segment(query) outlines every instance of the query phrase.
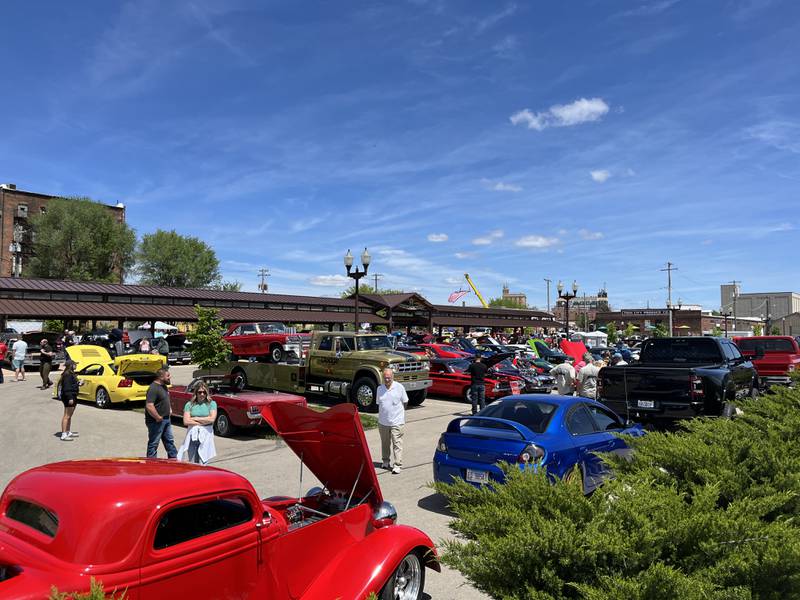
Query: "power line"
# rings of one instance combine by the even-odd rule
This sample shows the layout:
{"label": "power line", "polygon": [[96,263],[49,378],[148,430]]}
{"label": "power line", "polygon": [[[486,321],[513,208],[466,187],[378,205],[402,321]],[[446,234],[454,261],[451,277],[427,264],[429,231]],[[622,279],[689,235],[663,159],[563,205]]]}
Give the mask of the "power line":
{"label": "power line", "polygon": [[673,263],[667,261],[667,266],[665,269],[661,269],[662,272],[667,272],[668,280],[668,298],[667,302],[668,314],[669,334],[671,338],[673,335],[673,313],[671,297],[672,287],[672,272],[679,270],[675,267],[673,267]]}
{"label": "power line", "polygon": [[547,311],[549,314],[550,310],[550,285],[552,281],[551,279],[545,278],[544,279],[545,283],[546,281],[547,289]]}
{"label": "power line", "polygon": [[378,288],[378,278],[382,279],[384,277],[383,274],[378,273],[374,273],[372,277],[373,277],[374,281],[374,293],[377,294],[379,293]]}
{"label": "power line", "polygon": [[269,269],[263,268],[258,271],[258,275],[260,276],[261,282],[259,285],[259,289],[262,293],[266,293],[268,289],[268,286],[266,282],[266,277],[271,276]]}

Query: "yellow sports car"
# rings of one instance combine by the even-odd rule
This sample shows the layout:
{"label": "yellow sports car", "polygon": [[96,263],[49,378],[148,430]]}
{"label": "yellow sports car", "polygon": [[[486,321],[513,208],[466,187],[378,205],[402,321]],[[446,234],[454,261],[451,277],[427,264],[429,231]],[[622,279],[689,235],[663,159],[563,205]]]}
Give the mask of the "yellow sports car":
{"label": "yellow sports car", "polygon": [[[105,348],[93,345],[77,345],[66,348],[66,352],[69,358],[76,363],[75,371],[80,383],[78,400],[94,401],[99,408],[106,408],[112,403],[132,401],[144,401],[148,387],[155,377],[156,371],[166,365],[166,357],[159,354],[137,354],[123,355],[113,359]],[[59,377],[54,394],[55,399],[60,397],[61,381]]]}

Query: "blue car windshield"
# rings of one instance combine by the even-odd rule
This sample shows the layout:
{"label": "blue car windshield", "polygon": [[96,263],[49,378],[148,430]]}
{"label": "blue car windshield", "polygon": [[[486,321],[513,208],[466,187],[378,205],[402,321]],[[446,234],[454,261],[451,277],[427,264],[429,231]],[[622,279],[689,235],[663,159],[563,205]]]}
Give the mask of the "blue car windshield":
{"label": "blue car windshield", "polygon": [[[477,414],[480,416],[507,419],[521,424],[535,433],[543,433],[547,428],[558,406],[546,402],[515,400],[511,399],[495,402],[486,407]],[[476,421],[467,423],[474,427],[487,427],[488,423]]]}

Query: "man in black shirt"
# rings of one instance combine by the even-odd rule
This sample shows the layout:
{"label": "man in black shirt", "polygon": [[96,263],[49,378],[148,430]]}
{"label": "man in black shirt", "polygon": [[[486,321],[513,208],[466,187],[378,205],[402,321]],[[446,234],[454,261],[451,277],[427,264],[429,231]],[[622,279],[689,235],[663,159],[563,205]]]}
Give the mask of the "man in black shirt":
{"label": "man in black shirt", "polygon": [[42,379],[42,384],[41,389],[46,389],[53,385],[49,377],[51,371],[52,363],[55,353],[51,348],[47,339],[42,339],[40,342],[40,375]]}
{"label": "man in black shirt", "polygon": [[162,441],[167,452],[168,458],[173,459],[177,457],[177,449],[175,445],[170,419],[171,411],[168,388],[170,381],[170,372],[166,369],[158,369],[155,380],[149,387],[146,395],[145,412],[145,421],[148,431],[147,458],[156,458],[159,442]]}
{"label": "man in black shirt", "polygon": [[479,354],[469,366],[466,371],[471,377],[471,382],[470,391],[472,406],[472,415],[478,413],[478,405],[482,411],[485,405],[485,384],[484,379],[488,369],[487,365],[483,363],[482,358]]}

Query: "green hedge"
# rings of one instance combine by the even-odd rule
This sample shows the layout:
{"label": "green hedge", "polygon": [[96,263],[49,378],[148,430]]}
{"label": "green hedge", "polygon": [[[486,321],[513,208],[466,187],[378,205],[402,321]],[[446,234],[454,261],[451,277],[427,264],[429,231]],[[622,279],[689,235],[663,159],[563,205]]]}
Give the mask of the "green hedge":
{"label": "green hedge", "polygon": [[460,570],[475,586],[495,598],[536,600],[574,598],[594,600],[695,599],[775,599],[800,598],[800,524],[797,519],[800,502],[800,390],[780,389],[774,393],[741,403],[744,414],[735,419],[698,419],[685,423],[685,430],[673,433],[652,433],[628,442],[636,449],[631,463],[609,455],[616,477],[588,498],[583,496],[579,485],[549,482],[545,476],[524,474],[511,467],[508,482],[494,491],[474,488],[464,483],[436,488],[446,495],[457,518],[451,524],[457,540],[444,543],[444,562]]}

